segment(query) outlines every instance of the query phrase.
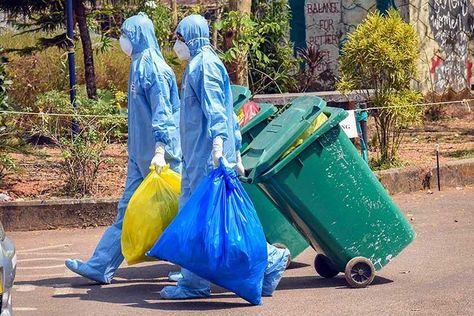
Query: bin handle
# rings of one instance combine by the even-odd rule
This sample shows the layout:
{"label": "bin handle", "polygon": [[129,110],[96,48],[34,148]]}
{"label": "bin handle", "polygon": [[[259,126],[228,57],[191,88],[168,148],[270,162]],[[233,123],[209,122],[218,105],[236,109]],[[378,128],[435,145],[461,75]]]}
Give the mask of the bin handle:
{"label": "bin handle", "polygon": [[241,182],[250,184],[251,182],[252,184],[252,179],[248,177],[244,176],[240,176],[238,177]]}
{"label": "bin handle", "polygon": [[255,179],[256,169],[258,168],[253,168],[255,169],[252,169],[247,178],[245,178],[248,182],[246,183],[253,183],[254,177]]}

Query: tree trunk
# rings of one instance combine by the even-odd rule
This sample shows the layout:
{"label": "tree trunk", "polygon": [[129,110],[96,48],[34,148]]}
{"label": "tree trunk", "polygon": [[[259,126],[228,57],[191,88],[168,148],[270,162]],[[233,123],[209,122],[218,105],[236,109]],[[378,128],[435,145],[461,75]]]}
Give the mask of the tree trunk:
{"label": "tree trunk", "polygon": [[[233,82],[240,85],[248,86],[248,62],[246,58],[244,61],[236,64],[231,65],[227,65],[229,70],[229,74]],[[238,11],[244,13],[250,14],[251,10],[252,0],[239,0],[241,1],[233,0],[229,0],[229,9],[232,11]],[[227,45],[232,45],[233,39],[236,34],[226,34],[224,41],[225,42],[224,47],[225,45],[228,50],[229,46]]]}
{"label": "tree trunk", "polygon": [[230,10],[234,11],[238,11],[246,13],[250,13],[251,11],[251,7],[252,1],[250,0],[230,0],[229,2],[229,6]]}
{"label": "tree trunk", "polygon": [[[220,23],[221,19],[224,5],[223,4],[224,1],[220,0],[217,0],[216,3],[217,7],[215,15],[215,20],[214,24]],[[218,45],[218,31],[216,27],[213,27],[212,34],[212,43],[216,48]]]}
{"label": "tree trunk", "polygon": [[175,0],[170,0],[171,9],[172,19],[172,26],[173,32],[176,27],[178,23],[178,16],[177,1]]}
{"label": "tree trunk", "polygon": [[97,99],[97,92],[94,66],[93,55],[92,43],[87,24],[86,9],[83,0],[76,0],[74,9],[80,33],[81,43],[82,43],[84,60],[85,74],[85,79],[86,87],[88,98],[93,99]]}

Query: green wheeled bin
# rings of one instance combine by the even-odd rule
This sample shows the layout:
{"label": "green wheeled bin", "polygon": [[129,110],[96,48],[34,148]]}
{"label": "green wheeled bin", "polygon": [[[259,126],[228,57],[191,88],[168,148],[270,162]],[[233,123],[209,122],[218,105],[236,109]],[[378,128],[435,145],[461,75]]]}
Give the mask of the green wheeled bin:
{"label": "green wheeled bin", "polygon": [[285,157],[281,158],[286,150],[317,115],[319,101],[317,97],[305,97],[316,98],[312,102],[300,103],[300,113],[294,111],[285,116],[286,111],[267,126],[254,140],[243,153],[243,163],[249,176],[246,181],[257,184],[276,204],[306,238],[318,253],[315,259],[315,269],[323,277],[331,278],[343,271],[347,282],[353,287],[365,287],[373,281],[376,271],[385,266],[415,238],[415,232],[393,201],[342,130],[338,124],[347,116],[345,110],[327,107],[322,111],[329,119]]}
{"label": "green wheeled bin", "polygon": [[234,112],[238,112],[249,99],[250,101],[251,95],[251,91],[246,87],[238,85],[231,85],[231,91],[233,100],[233,104]]}
{"label": "green wheeled bin", "polygon": [[242,140],[242,150],[244,150],[257,135],[266,127],[268,123],[268,119],[279,110],[273,105],[268,103],[258,103],[260,110],[247,124],[241,127]]}
{"label": "green wheeled bin", "polygon": [[[265,235],[268,242],[278,247],[284,247],[289,249],[292,258],[296,257],[309,246],[308,242],[290,222],[283,215],[269,198],[258,186],[251,184],[243,183],[244,188],[253,202],[264,230]],[[260,110],[257,115],[252,118],[246,125],[241,128],[242,138],[242,150],[244,150],[259,133],[267,126],[269,118],[277,112],[277,108],[274,105],[266,103],[259,103]]]}

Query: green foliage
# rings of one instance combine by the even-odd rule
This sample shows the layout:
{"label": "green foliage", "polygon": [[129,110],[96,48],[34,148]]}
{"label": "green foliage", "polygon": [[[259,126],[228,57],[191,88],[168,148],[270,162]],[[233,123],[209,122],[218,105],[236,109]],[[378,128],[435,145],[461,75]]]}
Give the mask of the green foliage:
{"label": "green foliage", "polygon": [[[119,117],[125,115],[126,94],[122,91],[106,90],[99,90],[97,100],[87,98],[84,87],[80,87],[76,98],[77,112],[75,112],[71,106],[68,93],[63,91],[51,91],[39,96],[32,111],[42,113],[46,115],[35,116],[31,116],[29,121],[23,126],[28,130],[30,134],[41,136],[50,136],[53,129],[58,138],[70,134],[73,114],[82,115],[86,115],[94,118],[94,126],[97,132],[102,133],[108,137],[107,141],[120,140],[127,130],[126,117]],[[70,116],[56,116],[47,114],[66,114]]]}
{"label": "green foliage", "polygon": [[[297,61],[293,56],[293,49],[289,39],[289,24],[290,14],[288,1],[284,0],[277,1],[253,1],[253,16],[240,12],[232,11],[225,13],[221,21],[214,26],[222,33],[224,42],[229,49],[220,55],[225,63],[234,63],[238,79],[247,71],[245,65],[248,60],[250,87],[254,94],[261,93],[273,93],[286,92],[295,88],[296,84]],[[225,42],[232,38],[232,43]]]}
{"label": "green foliage", "polygon": [[[104,152],[110,142],[122,138],[127,129],[124,105],[126,101],[126,94],[120,91],[99,90],[97,100],[87,98],[84,87],[80,87],[77,99],[77,112],[74,112],[69,101],[68,93],[61,91],[51,91],[39,96],[34,109],[46,115],[32,116],[30,122],[31,126],[30,133],[47,138],[61,150],[62,160],[60,165],[62,174],[66,183],[63,191],[70,196],[83,196],[92,193],[97,183],[97,177],[99,169],[106,161]],[[76,134],[71,134],[71,127],[73,122],[77,123],[80,131]],[[61,116],[47,115],[56,113],[67,114],[69,116]]]}
{"label": "green foliage", "polygon": [[172,33],[172,23],[171,12],[169,6],[164,4],[160,1],[156,1],[147,0],[143,4],[138,10],[145,12],[148,16],[153,22],[155,30],[155,34],[159,43],[161,47],[170,46],[169,38]]}
{"label": "green foliage", "polygon": [[4,154],[6,153],[1,153],[0,156],[0,184],[5,176],[6,176],[7,172],[12,171],[17,169],[15,162],[10,155]]}
{"label": "green foliage", "polygon": [[219,31],[231,33],[234,35],[233,40],[233,46],[221,55],[223,62],[241,61],[246,59],[251,48],[257,46],[261,40],[255,38],[256,33],[255,29],[256,25],[252,20],[248,14],[236,11],[231,11],[226,13],[221,21],[215,24],[215,26]]}
{"label": "green foliage", "polygon": [[19,145],[20,147],[20,142],[17,136],[14,121],[8,119],[0,113],[0,183],[1,183],[7,172],[16,170],[17,168],[15,162],[9,153],[18,151]]}
{"label": "green foliage", "polygon": [[0,47],[0,110],[4,110],[7,109],[8,105],[7,101],[8,97],[7,92],[7,88],[12,85],[12,81],[11,80],[7,78],[6,67],[7,60],[5,56],[2,55],[4,49]]}
{"label": "green foliage", "polygon": [[[0,113],[0,182],[8,171],[16,169],[16,166],[14,161],[9,154],[12,151],[16,150],[17,146],[17,141],[14,127],[16,126],[13,121],[8,119],[6,115]],[[3,50],[0,47],[0,110],[9,110],[10,108],[7,102],[8,97],[7,92],[8,87],[12,84],[12,81],[7,78],[6,73],[6,65],[7,59],[2,54]]]}
{"label": "green foliage", "polygon": [[250,51],[258,48],[260,44],[265,39],[257,37],[256,23],[254,23],[248,14],[236,11],[230,11],[224,15],[223,19],[218,23],[215,24],[216,29],[220,31],[224,34],[224,41],[232,40],[232,45],[226,45],[231,47],[221,54],[221,59],[226,63],[234,63],[236,67],[237,77],[239,78],[243,78],[247,70],[245,67]]}
{"label": "green foliage", "polygon": [[198,4],[190,6],[186,9],[181,11],[182,12],[178,12],[179,14],[179,19],[181,19],[189,15],[195,14],[199,14],[201,15],[205,13],[206,11],[205,7],[202,5]]}
{"label": "green foliage", "polygon": [[369,163],[370,168],[375,171],[387,170],[387,169],[404,167],[404,164],[399,160],[388,161],[384,161],[379,157],[375,158],[370,158]]}
{"label": "green foliage", "polygon": [[343,92],[350,92],[356,90],[375,89],[372,96],[367,95],[370,107],[377,108],[371,113],[375,120],[377,133],[377,142],[380,156],[378,159],[381,165],[396,164],[397,154],[404,130],[409,125],[418,123],[422,118],[423,111],[421,107],[405,107],[408,105],[420,102],[422,98],[421,94],[410,89],[411,82],[416,79],[419,42],[416,32],[413,27],[403,21],[396,10],[390,10],[384,17],[379,13],[370,13],[364,22],[358,26],[356,30],[350,34],[348,40],[343,49],[339,64],[340,78],[336,88]]}
{"label": "green foliage", "polygon": [[289,33],[291,13],[287,0],[276,0],[272,1],[260,0],[254,0],[252,3],[252,18],[256,25],[256,32],[255,37],[261,39],[258,43],[258,46],[253,46],[250,55],[250,78],[251,88],[254,93],[276,93],[287,92],[295,89],[296,85],[295,75],[298,67],[297,59],[293,55],[293,49],[292,44],[289,40]]}
{"label": "green foliage", "polygon": [[64,193],[70,196],[82,196],[92,194],[97,183],[97,178],[100,168],[107,160],[104,155],[108,142],[110,129],[107,131],[100,131],[103,126],[99,119],[79,116],[71,117],[80,127],[80,131],[76,134],[63,134],[63,128],[52,124],[44,125],[41,133],[49,137],[60,150],[62,159],[60,163],[60,171],[65,180]]}
{"label": "green foliage", "polygon": [[446,154],[445,155],[449,157],[452,157],[461,159],[465,159],[474,158],[474,148],[470,149],[462,149],[453,151]]}
{"label": "green foliage", "polygon": [[[14,26],[21,31],[21,34],[30,33],[35,33],[40,32],[43,36],[39,37],[35,43],[16,49],[23,54],[29,54],[43,49],[47,47],[54,46],[65,48],[67,45],[65,32],[63,31],[65,26],[64,1],[58,0],[47,0],[43,1],[27,0],[4,0],[0,2],[0,9],[10,13],[14,19]],[[29,19],[21,19],[22,16],[27,16]]]}
{"label": "green foliage", "polygon": [[[67,54],[58,48],[53,47],[24,56],[12,53],[8,54],[9,61],[7,74],[14,81],[9,90],[10,103],[19,109],[33,108],[36,98],[40,95],[53,90],[67,90],[69,86],[67,64]],[[130,61],[122,52],[116,40],[112,40],[110,49],[97,55],[94,59],[97,85],[99,89],[108,89],[115,87],[123,92],[127,90]],[[0,41],[5,47],[14,49],[28,46],[36,42],[38,38],[44,35],[40,33],[19,35],[9,32],[0,35]],[[82,45],[77,45],[76,50],[76,66],[77,80],[79,85],[85,84]]]}
{"label": "green foliage", "polygon": [[[67,89],[68,83],[66,61],[67,56],[60,50],[56,48],[49,48],[43,51],[24,56],[12,53],[8,53],[9,62],[7,72],[8,76],[14,81],[9,90],[10,103],[20,110],[33,105],[37,95],[50,90],[58,90]],[[6,48],[11,49],[26,47],[37,41],[43,34],[28,34],[18,35],[11,32],[0,35],[0,40]]]}
{"label": "green foliage", "polygon": [[320,82],[328,83],[324,85],[334,86],[335,77],[333,71],[330,69],[327,55],[316,45],[309,45],[308,47],[303,49],[301,48],[297,50],[297,55],[304,64],[304,67],[301,68],[298,75],[298,85],[297,90],[300,92],[305,92],[309,89],[315,91],[324,90],[324,86]]}

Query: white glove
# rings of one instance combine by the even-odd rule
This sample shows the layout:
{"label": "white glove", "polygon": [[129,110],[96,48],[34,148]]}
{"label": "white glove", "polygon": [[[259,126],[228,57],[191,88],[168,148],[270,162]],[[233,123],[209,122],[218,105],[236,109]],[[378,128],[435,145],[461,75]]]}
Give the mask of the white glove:
{"label": "white glove", "polygon": [[245,176],[245,169],[242,163],[242,160],[240,151],[237,151],[236,156],[236,163],[235,167],[234,167],[238,174],[238,175],[243,176]]}
{"label": "white glove", "polygon": [[155,149],[155,154],[151,162],[151,165],[154,166],[157,173],[161,173],[162,169],[166,166],[165,153],[165,145],[162,143],[157,143]]}
{"label": "white glove", "polygon": [[223,158],[223,142],[222,138],[218,136],[219,137],[217,137],[213,139],[212,154],[212,158],[214,166],[215,167],[217,168],[219,165],[219,160],[222,156]]}

